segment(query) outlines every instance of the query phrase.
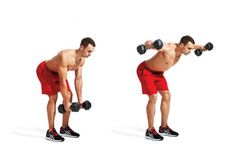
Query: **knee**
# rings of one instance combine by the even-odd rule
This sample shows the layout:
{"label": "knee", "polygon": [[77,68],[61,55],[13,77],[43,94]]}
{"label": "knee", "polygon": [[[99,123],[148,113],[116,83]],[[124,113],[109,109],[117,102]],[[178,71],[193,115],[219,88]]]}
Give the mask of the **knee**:
{"label": "knee", "polygon": [[47,104],[55,105],[57,101],[57,96],[49,96],[49,103]]}
{"label": "knee", "polygon": [[149,103],[154,104],[156,103],[157,99],[157,95],[155,93],[154,95],[150,95],[149,98]]}
{"label": "knee", "polygon": [[168,92],[164,92],[162,95],[162,99],[168,101],[170,101],[171,95],[170,91],[166,91]]}

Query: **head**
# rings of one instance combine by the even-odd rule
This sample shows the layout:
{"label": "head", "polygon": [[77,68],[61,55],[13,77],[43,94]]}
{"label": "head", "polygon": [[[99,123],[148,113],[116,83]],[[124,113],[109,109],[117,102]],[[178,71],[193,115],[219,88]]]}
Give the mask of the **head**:
{"label": "head", "polygon": [[79,50],[81,51],[82,57],[87,57],[85,58],[89,57],[94,50],[96,45],[95,46],[95,42],[93,41],[94,40],[88,37],[84,38],[81,40],[81,42]]}
{"label": "head", "polygon": [[180,41],[179,44],[180,50],[182,54],[188,55],[194,47],[195,42],[194,40],[191,36],[187,35],[185,36],[183,36]]}

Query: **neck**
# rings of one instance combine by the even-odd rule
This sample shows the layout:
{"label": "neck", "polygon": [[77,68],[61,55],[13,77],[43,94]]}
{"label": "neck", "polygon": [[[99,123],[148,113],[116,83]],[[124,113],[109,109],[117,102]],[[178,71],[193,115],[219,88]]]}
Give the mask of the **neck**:
{"label": "neck", "polygon": [[176,55],[182,55],[181,49],[179,45],[180,44],[176,44],[176,50],[175,48]]}
{"label": "neck", "polygon": [[76,49],[75,51],[76,55],[78,58],[82,58],[81,50],[80,49]]}

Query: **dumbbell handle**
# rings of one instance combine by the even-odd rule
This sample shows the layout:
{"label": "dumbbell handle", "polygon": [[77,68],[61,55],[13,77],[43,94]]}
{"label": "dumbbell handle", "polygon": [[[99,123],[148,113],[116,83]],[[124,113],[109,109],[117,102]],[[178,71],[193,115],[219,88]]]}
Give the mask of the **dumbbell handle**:
{"label": "dumbbell handle", "polygon": [[150,40],[146,41],[144,45],[145,45],[146,49],[157,49],[158,50],[162,48],[163,47],[163,43],[161,39],[158,39],[154,41],[154,42]]}
{"label": "dumbbell handle", "polygon": [[[73,102],[70,107],[71,111],[74,112],[78,112],[80,108],[80,105],[78,103],[74,102]],[[58,107],[58,111],[63,114],[64,113],[66,112],[64,104],[60,104]]]}
{"label": "dumbbell handle", "polygon": [[155,40],[154,42],[150,40],[146,41],[145,44],[142,44],[137,47],[137,50],[140,55],[145,54],[146,50],[149,49],[157,49],[158,50],[162,48],[163,46],[163,42],[159,39]]}

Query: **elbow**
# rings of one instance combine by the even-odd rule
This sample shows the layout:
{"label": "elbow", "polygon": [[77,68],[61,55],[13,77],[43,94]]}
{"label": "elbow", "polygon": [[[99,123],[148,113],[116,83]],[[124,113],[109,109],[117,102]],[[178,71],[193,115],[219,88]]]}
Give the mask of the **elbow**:
{"label": "elbow", "polygon": [[77,76],[76,78],[75,76],[75,81],[81,81],[82,80],[82,76]]}

